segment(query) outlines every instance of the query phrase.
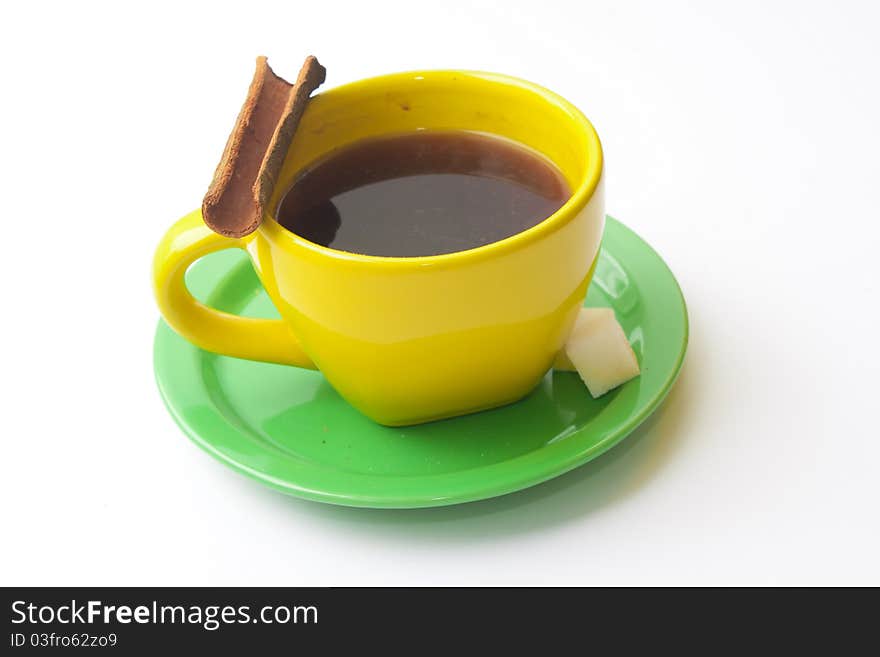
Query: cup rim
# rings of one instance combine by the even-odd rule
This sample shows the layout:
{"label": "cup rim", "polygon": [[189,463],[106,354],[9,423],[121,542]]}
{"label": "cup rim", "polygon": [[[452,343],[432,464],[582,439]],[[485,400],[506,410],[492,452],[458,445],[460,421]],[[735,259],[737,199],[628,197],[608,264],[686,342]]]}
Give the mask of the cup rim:
{"label": "cup rim", "polygon": [[391,265],[397,267],[429,267],[450,265],[496,257],[523,247],[540,239],[562,227],[586,206],[595,193],[601,179],[604,165],[602,146],[595,128],[586,116],[568,100],[540,85],[509,75],[480,71],[449,69],[430,69],[387,74],[366,78],[332,88],[319,94],[327,98],[337,94],[352,93],[386,82],[405,80],[419,80],[438,75],[466,76],[519,88],[537,95],[547,102],[563,110],[581,130],[586,138],[587,149],[584,155],[587,161],[587,167],[582,178],[567,201],[555,212],[534,226],[498,241],[464,250],[428,256],[383,256],[363,254],[335,249],[312,242],[283,227],[275,220],[273,211],[264,220],[255,235],[260,233],[286,244],[303,249],[312,254],[354,264]]}

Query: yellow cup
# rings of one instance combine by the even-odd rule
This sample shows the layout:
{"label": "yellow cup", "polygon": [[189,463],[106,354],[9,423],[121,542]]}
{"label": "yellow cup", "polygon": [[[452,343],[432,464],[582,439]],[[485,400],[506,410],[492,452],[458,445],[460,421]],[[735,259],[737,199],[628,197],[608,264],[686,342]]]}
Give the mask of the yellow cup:
{"label": "yellow cup", "polygon": [[[197,210],[178,221],[159,243],[154,262],[154,290],[161,313],[173,330],[203,349],[230,356],[319,369],[333,386],[354,407],[381,424],[397,426],[423,422],[491,408],[520,399],[538,383],[561,347],[588,289],[604,225],[602,184],[603,158],[598,136],[586,117],[566,100],[537,85],[497,74],[442,70],[396,74],[360,81],[321,93],[310,101],[285,161],[270,208],[274,208],[299,171],[323,155],[362,138],[419,130],[467,130],[510,138],[548,157],[560,169],[574,193],[561,209],[540,224],[499,242],[461,252],[425,257],[379,257],[354,254],[316,245],[282,228],[269,214],[255,233],[241,239],[226,238],[209,231]],[[239,317],[210,308],[195,300],[185,288],[184,273],[195,260],[211,252],[233,247],[245,249],[282,319],[272,320]]]}

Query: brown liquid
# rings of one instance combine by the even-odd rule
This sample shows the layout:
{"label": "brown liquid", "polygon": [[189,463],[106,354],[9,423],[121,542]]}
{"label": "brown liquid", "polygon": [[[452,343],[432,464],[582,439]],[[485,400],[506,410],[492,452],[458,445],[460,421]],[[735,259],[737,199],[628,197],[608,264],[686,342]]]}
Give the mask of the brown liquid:
{"label": "brown liquid", "polygon": [[279,205],[277,219],[282,226],[310,241],[344,251],[379,256],[426,256],[460,251],[499,241],[536,225],[558,210],[570,196],[570,191],[560,172],[544,158],[508,140],[465,132],[418,132],[404,135],[363,140],[329,155],[298,177]]}

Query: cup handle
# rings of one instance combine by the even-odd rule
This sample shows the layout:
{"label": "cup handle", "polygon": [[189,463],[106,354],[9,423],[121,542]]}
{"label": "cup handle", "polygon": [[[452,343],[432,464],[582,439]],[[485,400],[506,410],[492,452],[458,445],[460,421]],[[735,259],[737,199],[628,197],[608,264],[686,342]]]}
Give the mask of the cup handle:
{"label": "cup handle", "polygon": [[204,223],[199,209],[178,220],[163,237],[155,253],[153,267],[154,292],[162,317],[180,335],[205,350],[233,357],[291,365],[317,370],[284,320],[247,318],[214,309],[196,300],[187,289],[184,276],[189,266],[201,257],[211,253],[229,248],[245,248],[246,240],[224,237],[212,232]]}

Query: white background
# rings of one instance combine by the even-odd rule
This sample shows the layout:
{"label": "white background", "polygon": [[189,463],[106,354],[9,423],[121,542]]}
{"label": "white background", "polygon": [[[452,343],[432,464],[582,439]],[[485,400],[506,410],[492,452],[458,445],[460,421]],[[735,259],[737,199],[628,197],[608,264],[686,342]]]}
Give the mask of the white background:
{"label": "white background", "polygon": [[[508,2],[288,2],[198,6],[185,3],[13,3],[0,21],[2,224],[2,443],[0,583],[124,585],[591,584],[880,584],[880,475],[878,314],[879,6],[872,2]],[[575,102],[595,122],[607,154],[608,210],[654,244],[677,274],[689,304],[692,340],[681,380],[656,418],[608,455],[550,483],[496,500],[428,511],[353,511],[285,497],[227,470],[190,443],[166,413],[153,381],[151,349],[157,315],[150,288],[151,251],[171,221],[199,205],[251,77],[254,55],[266,53],[281,75],[293,76],[305,54],[315,53],[328,68],[328,87],[386,71],[457,66],[501,72],[540,82]]]}

